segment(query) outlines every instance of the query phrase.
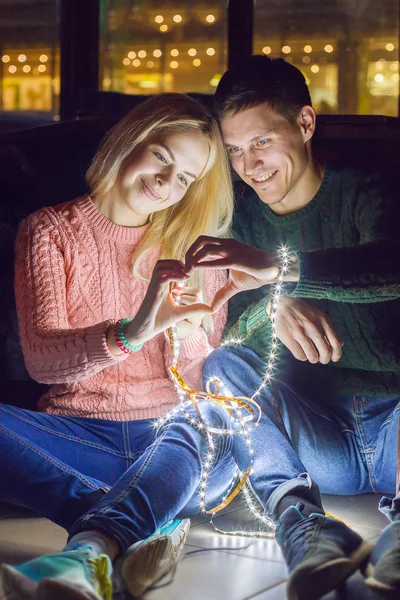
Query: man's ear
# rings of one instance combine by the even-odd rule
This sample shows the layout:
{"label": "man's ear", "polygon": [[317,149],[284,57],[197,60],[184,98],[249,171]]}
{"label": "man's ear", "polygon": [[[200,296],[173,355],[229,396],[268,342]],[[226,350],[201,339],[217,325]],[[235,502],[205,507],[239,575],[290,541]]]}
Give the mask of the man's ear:
{"label": "man's ear", "polygon": [[308,105],[304,105],[300,111],[298,118],[298,122],[300,126],[304,140],[305,142],[311,139],[315,131],[316,125],[316,114],[313,108]]}

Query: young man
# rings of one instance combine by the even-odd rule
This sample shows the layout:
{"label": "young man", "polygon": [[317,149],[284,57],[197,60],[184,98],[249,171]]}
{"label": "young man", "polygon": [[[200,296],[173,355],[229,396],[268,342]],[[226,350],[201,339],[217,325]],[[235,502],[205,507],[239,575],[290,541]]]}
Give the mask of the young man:
{"label": "young man", "polygon": [[279,269],[278,248],[284,244],[292,255],[282,298],[275,314],[275,331],[281,342],[273,382],[257,398],[263,409],[262,432],[269,447],[269,464],[265,465],[265,479],[270,490],[264,508],[276,522],[276,535],[289,567],[288,598],[302,600],[322,597],[370,559],[367,583],[386,598],[400,598],[400,496],[381,499],[380,508],[392,522],[382,533],[374,549],[344,523],[324,514],[319,490],[331,494],[392,493],[396,491],[397,448],[400,401],[400,271],[394,226],[397,221],[389,196],[380,190],[374,177],[321,164],[314,159],[311,144],[316,118],[302,72],[284,61],[255,56],[241,66],[229,70],[221,80],[216,93],[216,108],[233,169],[248,186],[239,201],[231,240],[200,238],[188,253],[187,261],[197,268],[230,268],[229,283],[216,295],[216,308],[230,298],[229,324],[225,338],[241,338],[242,344],[218,349],[207,360],[204,376],[218,375],[234,395],[251,396],[259,386],[268,359],[272,330],[268,284],[275,283]]}

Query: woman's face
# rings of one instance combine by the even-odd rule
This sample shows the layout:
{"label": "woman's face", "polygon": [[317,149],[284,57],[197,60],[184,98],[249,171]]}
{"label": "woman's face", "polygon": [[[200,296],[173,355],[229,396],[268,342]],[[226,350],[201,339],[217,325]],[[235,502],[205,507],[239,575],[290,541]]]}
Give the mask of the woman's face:
{"label": "woman's face", "polygon": [[186,132],[172,132],[168,134],[156,134],[140,146],[122,170],[118,182],[118,194],[124,206],[125,212],[128,208],[132,218],[137,217],[141,224],[145,223],[151,213],[163,210],[175,204],[181,200],[190,186],[205,168],[209,154],[209,145],[204,135],[196,130]]}

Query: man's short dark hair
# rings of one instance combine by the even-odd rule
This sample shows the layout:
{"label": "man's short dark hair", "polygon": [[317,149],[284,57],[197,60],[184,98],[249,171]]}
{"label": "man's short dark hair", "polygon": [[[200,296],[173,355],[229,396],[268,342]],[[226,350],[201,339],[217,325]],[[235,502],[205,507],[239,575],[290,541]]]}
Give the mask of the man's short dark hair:
{"label": "man's short dark hair", "polygon": [[299,69],[282,59],[271,59],[266,56],[255,55],[225,72],[218,85],[214,100],[214,109],[219,118],[230,115],[234,115],[242,111],[265,103],[282,115],[291,123],[295,122],[302,107],[306,105],[311,106],[311,97],[304,77]]}

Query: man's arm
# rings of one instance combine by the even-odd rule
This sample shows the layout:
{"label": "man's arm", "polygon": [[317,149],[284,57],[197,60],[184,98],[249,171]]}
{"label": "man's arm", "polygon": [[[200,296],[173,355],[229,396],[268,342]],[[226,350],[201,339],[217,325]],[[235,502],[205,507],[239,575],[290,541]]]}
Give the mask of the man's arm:
{"label": "man's arm", "polygon": [[384,241],[347,248],[332,249],[298,254],[300,276],[299,281],[295,287],[290,293],[291,297],[325,299],[342,302],[359,303],[371,303],[392,300],[400,297],[400,241]]}

